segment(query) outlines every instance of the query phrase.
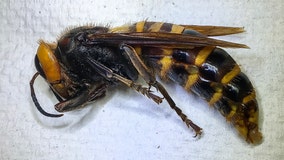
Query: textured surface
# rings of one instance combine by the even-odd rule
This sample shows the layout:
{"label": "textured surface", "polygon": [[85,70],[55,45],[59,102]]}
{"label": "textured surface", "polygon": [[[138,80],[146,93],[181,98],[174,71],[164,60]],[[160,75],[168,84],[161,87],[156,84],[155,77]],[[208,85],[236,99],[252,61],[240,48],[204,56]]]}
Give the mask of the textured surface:
{"label": "textured surface", "polygon": [[[153,2],[145,0],[124,1],[110,0],[106,2],[89,0],[75,2],[69,1],[16,1],[1,0],[0,5],[0,18],[1,22],[0,35],[0,127],[0,159],[135,159],[284,159],[284,126],[283,103],[284,93],[283,89],[284,73],[283,65],[284,57],[284,41],[283,30],[284,20],[283,15],[284,9],[282,0],[272,0],[268,1],[258,0],[236,1],[213,0],[205,3],[198,0],[159,1]],[[33,58],[37,48],[37,40],[42,39],[53,41],[67,26],[82,25],[91,23],[100,24],[109,24],[114,26],[146,19],[150,20],[171,22],[181,24],[204,24],[234,26],[244,26],[248,32],[239,35],[231,36],[225,39],[248,44],[252,49],[232,49],[228,50],[253,82],[257,92],[260,109],[261,128],[264,135],[264,142],[260,145],[255,147],[248,145],[239,138],[232,127],[228,125],[218,112],[209,108],[205,102],[188,94],[176,85],[165,85],[180,107],[198,124],[204,129],[204,135],[199,139],[194,139],[192,131],[187,129],[172,110],[165,103],[158,106],[147,99],[130,90],[111,91],[108,98],[100,101],[85,110],[69,113],[63,119],[52,119],[43,117],[36,112],[30,98],[29,81],[35,71],[33,63]],[[55,100],[44,81],[40,78],[35,85],[40,101],[48,111],[52,111]]]}

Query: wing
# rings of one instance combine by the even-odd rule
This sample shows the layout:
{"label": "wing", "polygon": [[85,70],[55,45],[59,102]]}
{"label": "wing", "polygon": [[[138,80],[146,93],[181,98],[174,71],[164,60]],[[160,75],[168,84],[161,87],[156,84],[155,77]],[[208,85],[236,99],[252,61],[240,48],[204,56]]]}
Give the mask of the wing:
{"label": "wing", "polygon": [[211,36],[219,36],[224,35],[235,34],[245,32],[245,31],[243,27],[233,27],[217,26],[208,26],[192,25],[179,25],[181,26],[185,28],[185,29],[194,30],[204,35]]}
{"label": "wing", "polygon": [[134,46],[160,47],[165,48],[190,48],[206,46],[217,46],[231,48],[249,48],[247,45],[241,44],[220,40],[215,39],[204,36],[198,36],[186,34],[167,33],[161,32],[136,32],[132,33],[116,33],[94,34],[90,34],[86,36],[88,36],[89,44],[103,44],[113,46],[118,46],[123,43]]}

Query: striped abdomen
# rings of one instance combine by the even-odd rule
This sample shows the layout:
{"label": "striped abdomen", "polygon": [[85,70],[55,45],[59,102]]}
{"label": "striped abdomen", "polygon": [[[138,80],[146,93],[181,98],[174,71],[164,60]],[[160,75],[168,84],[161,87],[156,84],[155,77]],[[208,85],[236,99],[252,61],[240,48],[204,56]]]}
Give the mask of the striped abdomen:
{"label": "striped abdomen", "polygon": [[[253,86],[245,74],[241,72],[239,67],[237,64],[227,52],[215,46],[209,46],[205,47],[199,47],[184,49],[154,48],[144,47],[142,48],[136,47],[137,51],[145,61],[149,68],[155,68],[161,77],[166,79],[170,79],[184,87],[186,90],[190,91],[203,98],[211,105],[218,109],[223,116],[234,125],[242,136],[248,141],[254,143],[261,140],[261,134],[258,130],[258,107]],[[130,26],[126,26],[113,29],[111,32],[167,32],[180,34],[203,35],[196,31],[177,25],[167,23],[151,22],[142,21]]]}

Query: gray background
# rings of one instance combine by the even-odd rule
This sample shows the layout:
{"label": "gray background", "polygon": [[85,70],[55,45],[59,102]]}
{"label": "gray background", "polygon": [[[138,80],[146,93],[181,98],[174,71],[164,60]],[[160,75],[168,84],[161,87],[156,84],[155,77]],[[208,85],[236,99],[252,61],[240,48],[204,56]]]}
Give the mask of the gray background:
{"label": "gray background", "polygon": [[[0,34],[0,136],[0,159],[135,159],[283,159],[283,152],[284,130],[283,103],[284,93],[283,88],[284,72],[283,68],[284,54],[283,48],[284,36],[283,0],[246,0],[241,1],[231,0],[226,1],[220,0],[205,1],[193,0],[163,0],[158,1],[136,0],[129,1],[121,0],[93,1],[95,0],[71,1],[45,1],[1,0],[0,5],[0,17],[1,21]],[[185,126],[165,102],[159,106],[132,90],[121,87],[108,93],[108,97],[93,104],[83,110],[69,113],[59,119],[46,118],[38,114],[30,98],[29,81],[35,71],[33,60],[38,45],[37,40],[42,39],[53,42],[67,27],[90,24],[101,24],[115,26],[146,19],[153,21],[171,22],[178,24],[192,24],[236,26],[244,26],[247,32],[242,34],[219,38],[249,45],[252,49],[231,49],[227,50],[238,63],[251,80],[256,88],[260,109],[260,124],[264,137],[264,141],[261,145],[254,147],[244,142],[218,112],[209,107],[204,101],[185,92],[181,87],[171,84],[165,84],[172,97],[188,116],[204,129],[204,135],[199,139],[193,138],[194,133]],[[57,102],[43,79],[37,79],[35,86],[39,100],[46,110],[53,113],[53,105]]]}

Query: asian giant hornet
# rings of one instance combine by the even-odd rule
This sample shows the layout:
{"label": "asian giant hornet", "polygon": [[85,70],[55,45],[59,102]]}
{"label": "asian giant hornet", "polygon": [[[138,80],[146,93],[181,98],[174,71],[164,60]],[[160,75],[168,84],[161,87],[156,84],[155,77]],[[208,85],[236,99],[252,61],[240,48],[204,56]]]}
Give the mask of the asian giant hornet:
{"label": "asian giant hornet", "polygon": [[[240,48],[248,48],[246,45],[208,38],[214,36],[234,34],[244,32],[243,28],[233,27],[210,26],[178,25],[167,23],[142,21],[134,24],[112,28],[97,26],[86,26],[74,28],[69,30],[59,38],[58,43],[47,43],[41,40],[35,58],[35,64],[37,71],[30,82],[31,94],[34,103],[38,110],[44,115],[50,117],[59,117],[64,114],[51,114],[44,111],[38,102],[34,90],[33,85],[37,76],[40,75],[46,80],[54,94],[59,101],[54,108],[59,112],[64,112],[74,110],[85,106],[88,102],[92,102],[100,98],[104,97],[108,87],[119,84],[123,84],[148,97],[158,104],[165,99],[171,108],[177,113],[187,126],[192,128],[198,136],[202,133],[202,129],[187,117],[175,103],[161,83],[156,80],[156,75],[160,76],[162,80],[170,80],[179,84],[187,90],[192,92],[204,99],[212,106],[219,110],[226,119],[233,124],[243,138],[249,143],[259,143],[262,139],[262,135],[259,130],[258,123],[258,106],[254,89],[250,81],[244,73],[242,73],[238,65],[228,53],[219,47]],[[155,88],[160,92],[163,97],[158,96],[151,91],[151,87]],[[144,86],[136,80],[140,77],[144,79],[148,86]]]}

